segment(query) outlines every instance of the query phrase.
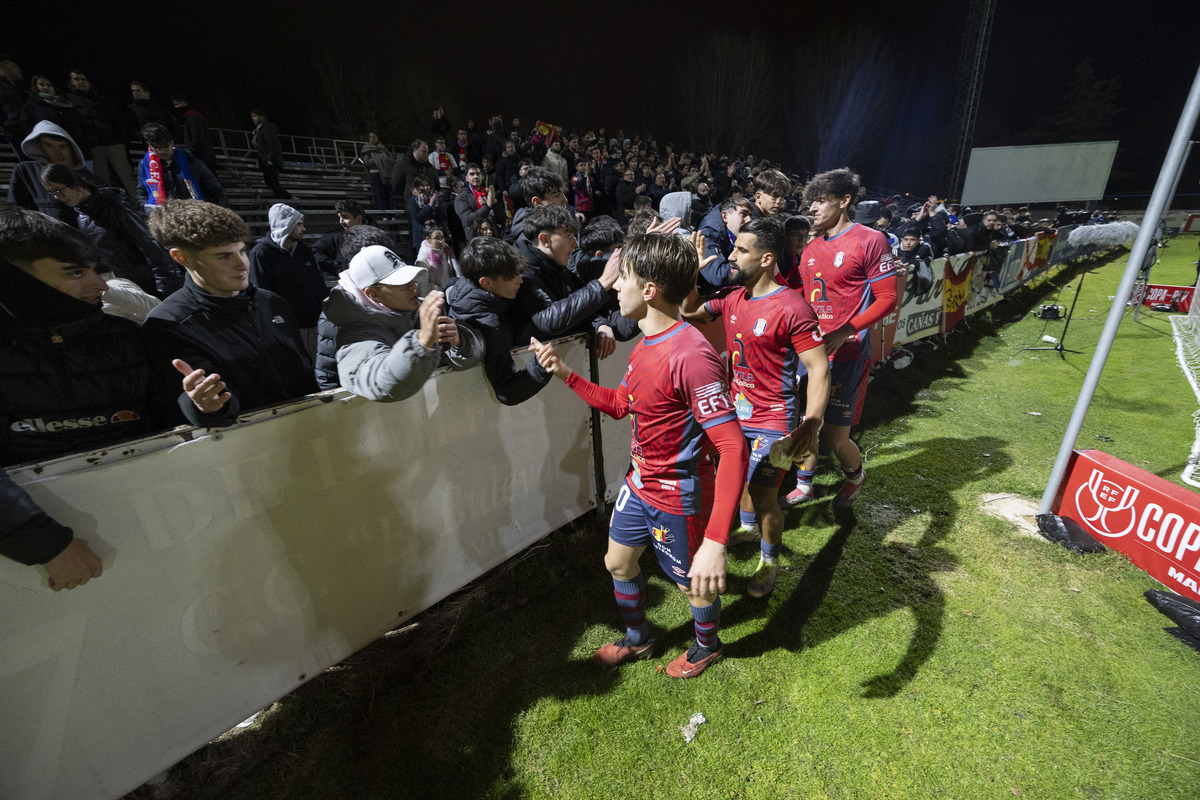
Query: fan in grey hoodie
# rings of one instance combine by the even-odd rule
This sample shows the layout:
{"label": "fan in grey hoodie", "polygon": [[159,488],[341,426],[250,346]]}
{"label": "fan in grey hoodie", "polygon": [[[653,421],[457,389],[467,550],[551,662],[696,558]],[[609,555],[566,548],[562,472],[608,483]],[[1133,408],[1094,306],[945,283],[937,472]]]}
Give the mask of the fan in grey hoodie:
{"label": "fan in grey hoodie", "polygon": [[[321,324],[323,342],[328,340],[326,326],[337,326],[336,347],[337,381],[345,388],[365,398],[381,402],[395,402],[414,395],[440,365],[462,370],[475,366],[482,360],[483,346],[476,332],[467,325],[457,323],[444,313],[444,294],[434,290],[422,301],[417,296],[417,284],[426,274],[425,268],[408,265],[386,247],[375,245],[363,249],[354,257],[325,302]],[[318,383],[326,389],[332,379],[318,374]],[[318,358],[318,369],[324,360]]]}
{"label": "fan in grey hoodie", "polygon": [[43,167],[50,164],[58,164],[69,167],[96,185],[105,185],[86,168],[82,151],[78,145],[63,128],[47,121],[37,122],[33,129],[22,142],[22,150],[33,161],[24,161],[15,165],[10,179],[7,199],[8,203],[42,213],[76,227],[77,214],[72,208],[60,202],[45,189],[39,176]]}

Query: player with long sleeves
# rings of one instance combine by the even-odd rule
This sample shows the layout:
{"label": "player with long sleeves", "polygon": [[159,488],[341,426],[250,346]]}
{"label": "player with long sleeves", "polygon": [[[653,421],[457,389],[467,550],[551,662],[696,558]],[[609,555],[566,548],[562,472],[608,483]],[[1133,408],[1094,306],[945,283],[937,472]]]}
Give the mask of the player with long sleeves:
{"label": "player with long sleeves", "polygon": [[[807,245],[801,257],[800,268],[806,298],[817,313],[830,361],[830,378],[833,388],[826,412],[822,438],[838,459],[847,478],[832,503],[836,507],[849,507],[865,482],[860,450],[850,438],[851,425],[858,424],[866,394],[871,358],[869,328],[895,308],[897,298],[893,258],[888,241],[880,231],[850,222],[849,214],[860,189],[860,177],[845,167],[816,175],[805,188],[805,202],[809,204],[814,227],[825,232]],[[816,463],[816,451],[812,452],[798,473],[798,489],[786,498],[791,504],[812,496],[811,479]]]}
{"label": "player with long sleeves", "polygon": [[614,581],[614,592],[626,629],[625,637],[599,648],[592,660],[609,667],[651,655],[653,647],[644,611],[646,583],[638,562],[646,547],[652,547],[664,572],[688,596],[695,624],[696,643],[666,666],[668,676],[694,678],[724,655],[718,631],[726,567],[725,545],[747,465],[746,447],[729,395],[723,364],[698,329],[681,320],[680,306],[695,284],[699,258],[690,241],[670,234],[649,233],[629,239],[620,256],[620,273],[616,285],[621,315],[636,320],[644,337],[635,347],[619,389],[602,388],[576,375],[558,357],[551,345],[530,340],[541,366],[561,378],[590,405],[618,419],[632,413],[631,465],[617,499],[611,522],[605,564]]}

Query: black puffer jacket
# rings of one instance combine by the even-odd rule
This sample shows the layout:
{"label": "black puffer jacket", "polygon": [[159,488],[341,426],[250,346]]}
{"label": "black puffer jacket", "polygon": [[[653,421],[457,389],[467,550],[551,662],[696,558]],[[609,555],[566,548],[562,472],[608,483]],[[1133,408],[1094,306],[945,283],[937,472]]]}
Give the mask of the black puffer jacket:
{"label": "black puffer jacket", "polygon": [[181,377],[170,362],[180,358],[192,367],[219,373],[233,398],[215,414],[201,414],[184,392],[178,393],[178,405],[191,424],[205,427],[230,425],[240,411],[276,404],[317,391],[311,359],[301,342],[292,312],[284,298],[251,285],[237,297],[220,297],[203,292],[188,276],[183,287],[149,313],[143,327],[148,334],[152,367],[161,383],[179,389]]}
{"label": "black puffer jacket", "polygon": [[163,298],[182,287],[184,270],[150,234],[142,211],[122,188],[102,187],[74,209],[78,215],[78,227],[100,250],[103,264],[117,276],[134,281],[145,291]]}
{"label": "black puffer jacket", "polygon": [[592,330],[609,321],[601,314],[609,297],[609,292],[596,280],[586,282],[564,267],[560,267],[539,249],[525,240],[518,240],[518,249],[530,265],[523,275],[523,281],[513,305],[514,322],[520,327],[529,322],[534,336],[549,338]]}
{"label": "black puffer jacket", "polygon": [[152,409],[147,351],[139,328],[127,320],[103,314],[99,306],[80,301],[54,289],[13,266],[0,261],[0,466],[40,461],[71,453],[100,448],[119,440],[143,436],[175,420],[161,420],[161,405]]}
{"label": "black puffer jacket", "polygon": [[457,277],[452,280],[445,289],[452,317],[457,321],[468,323],[478,332],[484,343],[484,367],[485,373],[499,401],[506,405],[516,405],[532,397],[550,381],[551,374],[542,369],[536,359],[531,359],[524,368],[517,368],[511,352],[514,345],[524,345],[528,342],[514,342],[514,329],[508,314],[513,301],[488,292],[465,278]]}

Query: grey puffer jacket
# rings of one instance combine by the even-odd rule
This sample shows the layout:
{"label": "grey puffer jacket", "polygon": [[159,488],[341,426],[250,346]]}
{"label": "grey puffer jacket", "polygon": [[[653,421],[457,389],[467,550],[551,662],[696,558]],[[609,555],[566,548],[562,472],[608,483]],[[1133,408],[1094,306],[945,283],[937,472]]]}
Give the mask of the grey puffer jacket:
{"label": "grey puffer jacket", "polygon": [[[482,341],[471,327],[461,323],[457,324],[460,343],[457,348],[443,346],[429,352],[418,340],[419,322],[417,312],[387,312],[368,308],[339,286],[333,289],[325,302],[318,328],[319,336],[317,365],[318,383],[325,389],[334,381],[355,394],[377,402],[396,402],[414,395],[438,367],[447,366],[456,370],[464,370],[479,364],[483,356]],[[336,373],[330,375],[331,360],[336,363]]]}

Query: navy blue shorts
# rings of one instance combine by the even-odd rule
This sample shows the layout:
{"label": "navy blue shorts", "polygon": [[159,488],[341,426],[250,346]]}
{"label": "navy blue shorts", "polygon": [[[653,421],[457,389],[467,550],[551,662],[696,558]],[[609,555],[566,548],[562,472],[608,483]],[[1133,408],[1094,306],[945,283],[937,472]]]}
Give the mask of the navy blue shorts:
{"label": "navy blue shorts", "polygon": [[831,392],[824,418],[826,425],[851,426],[859,422],[865,399],[871,362],[867,360],[855,360],[851,361],[830,361]]}
{"label": "navy blue shorts", "polygon": [[614,542],[631,547],[652,547],[663,571],[671,580],[684,587],[690,586],[689,572],[692,556],[702,541],[707,514],[692,516],[676,515],[658,509],[642,500],[627,482],[619,490],[610,524],[609,536]]}
{"label": "navy blue shorts", "polygon": [[772,444],[786,434],[781,432],[765,431],[744,431],[750,454],[747,475],[747,483],[752,485],[778,488],[786,471],[774,467],[769,460],[769,451]]}

